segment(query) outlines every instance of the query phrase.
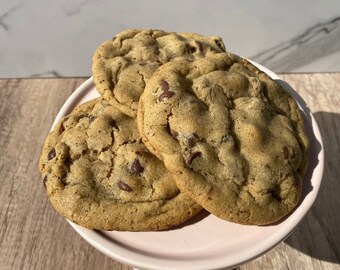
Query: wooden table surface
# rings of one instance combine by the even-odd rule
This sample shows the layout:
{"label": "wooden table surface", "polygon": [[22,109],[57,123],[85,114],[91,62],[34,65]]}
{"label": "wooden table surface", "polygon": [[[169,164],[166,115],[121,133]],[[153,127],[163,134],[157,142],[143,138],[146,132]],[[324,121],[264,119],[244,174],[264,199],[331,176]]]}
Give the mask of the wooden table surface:
{"label": "wooden table surface", "polygon": [[[65,79],[22,79],[0,80],[0,149],[1,153],[0,160],[0,269],[111,269],[131,270],[132,268],[123,265],[105,256],[91,246],[76,233],[66,221],[53,210],[46,196],[37,167],[38,159],[43,142],[59,109],[74,90],[83,82],[86,78],[69,78]],[[328,269],[340,269],[340,73],[300,74],[281,75],[281,77],[297,90],[312,110],[320,128],[323,139],[326,159],[323,181],[317,200],[303,221],[289,238],[261,257],[238,267],[243,270],[264,269],[313,269],[317,270]]]}

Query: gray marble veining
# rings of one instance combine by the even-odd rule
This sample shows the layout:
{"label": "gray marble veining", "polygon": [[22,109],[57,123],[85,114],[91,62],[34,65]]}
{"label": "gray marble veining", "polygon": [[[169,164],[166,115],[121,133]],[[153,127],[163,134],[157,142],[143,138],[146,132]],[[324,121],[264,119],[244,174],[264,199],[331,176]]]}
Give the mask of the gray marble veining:
{"label": "gray marble veining", "polygon": [[340,71],[340,2],[335,0],[320,1],[316,0],[283,1],[269,0],[254,1],[248,0],[241,1],[233,0],[229,1],[221,0],[208,1],[202,0],[165,0],[161,1],[151,0],[138,1],[134,0],[61,0],[57,1],[47,0],[0,0],[0,77],[38,77],[91,76],[91,59],[94,50],[101,42],[112,37],[118,32],[128,28],[155,28],[171,31],[187,31],[196,32],[206,35],[220,35],[224,40],[228,50],[253,60],[277,72],[325,72]]}
{"label": "gray marble veining", "polygon": [[[252,59],[273,70],[294,72],[295,71],[304,71],[307,67],[312,65],[315,60],[338,56],[334,59],[329,59],[329,61],[335,63],[335,59],[339,60],[340,46],[340,17],[336,17],[322,23],[318,23],[309,28],[304,32],[289,40],[259,53],[251,57]],[[326,67],[322,64],[320,64],[319,71],[324,71]]]}

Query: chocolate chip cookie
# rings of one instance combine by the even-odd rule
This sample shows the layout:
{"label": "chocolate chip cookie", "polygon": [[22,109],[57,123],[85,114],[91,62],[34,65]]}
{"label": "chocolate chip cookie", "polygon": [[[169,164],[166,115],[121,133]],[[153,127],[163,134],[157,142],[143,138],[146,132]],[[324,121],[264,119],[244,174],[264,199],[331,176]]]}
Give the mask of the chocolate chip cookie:
{"label": "chocolate chip cookie", "polygon": [[241,224],[260,225],[272,223],[281,219],[293,210],[299,202],[302,188],[302,180],[307,168],[308,161],[307,157],[308,139],[304,131],[303,117],[296,103],[279,84],[246,60],[229,53],[220,53],[197,60],[178,59],[165,64],[156,71],[148,82],[139,103],[138,114],[138,128],[146,144],[154,154],[164,161],[165,166],[177,175],[176,180],[177,186],[213,214],[223,219]]}
{"label": "chocolate chip cookie", "polygon": [[180,192],[175,183],[173,174],[169,172],[159,160],[148,151],[142,142],[138,132],[136,120],[125,115],[102,99],[98,98],[77,107],[72,113],[61,120],[47,137],[41,155],[39,166],[44,184],[53,207],[61,214],[71,221],[91,229],[114,230],[145,231],[166,229],[183,222],[198,212],[202,208],[187,196]]}
{"label": "chocolate chip cookie", "polygon": [[220,37],[207,37],[193,33],[181,33],[167,32],[159,30],[149,30],[134,29],[121,32],[111,40],[105,42],[94,52],[92,70],[94,83],[101,96],[124,113],[132,117],[136,117],[139,98],[143,91],[146,83],[155,70],[161,65],[179,57],[184,57],[191,60],[196,59],[203,58],[208,55],[225,51],[224,45]]}

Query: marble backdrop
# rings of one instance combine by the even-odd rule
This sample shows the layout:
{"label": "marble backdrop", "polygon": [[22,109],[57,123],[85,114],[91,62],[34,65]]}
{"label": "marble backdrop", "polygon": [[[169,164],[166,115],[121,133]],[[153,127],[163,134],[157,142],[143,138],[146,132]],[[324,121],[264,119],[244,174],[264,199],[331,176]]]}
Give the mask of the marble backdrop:
{"label": "marble backdrop", "polygon": [[171,31],[189,31],[209,35],[218,35],[223,38],[228,50],[258,62],[276,72],[323,72],[340,71],[340,1],[326,0],[322,1],[312,0],[283,1],[265,0],[252,1],[222,0],[209,1],[205,0],[115,0],[0,0],[0,77],[50,77],[91,76],[91,58],[94,50],[101,42],[112,37],[118,32],[127,28],[155,28]]}

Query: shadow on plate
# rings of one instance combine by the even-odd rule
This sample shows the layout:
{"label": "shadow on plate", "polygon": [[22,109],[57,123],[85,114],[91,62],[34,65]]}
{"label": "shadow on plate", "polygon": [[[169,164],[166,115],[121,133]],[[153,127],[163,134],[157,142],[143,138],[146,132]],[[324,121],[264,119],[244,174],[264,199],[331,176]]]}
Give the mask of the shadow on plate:
{"label": "shadow on plate", "polygon": [[180,229],[187,226],[192,225],[201,221],[206,218],[210,215],[212,215],[209,212],[204,209],[201,210],[201,211],[191,218],[185,222],[176,226],[173,227],[168,230],[175,230]]}
{"label": "shadow on plate", "polygon": [[284,241],[288,245],[302,252],[307,255],[320,260],[335,263],[340,263],[340,201],[340,123],[340,114],[325,112],[316,112],[314,116],[319,126],[324,145],[325,157],[325,165],[323,178],[317,199],[309,212],[298,227],[291,236]]}

